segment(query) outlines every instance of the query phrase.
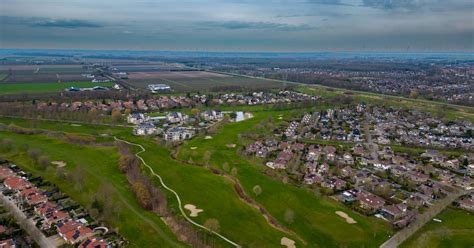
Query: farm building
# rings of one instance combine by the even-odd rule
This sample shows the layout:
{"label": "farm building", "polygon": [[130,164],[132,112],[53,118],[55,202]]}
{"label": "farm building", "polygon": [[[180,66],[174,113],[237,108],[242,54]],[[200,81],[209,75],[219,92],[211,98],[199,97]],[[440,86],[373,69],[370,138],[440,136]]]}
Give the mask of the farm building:
{"label": "farm building", "polygon": [[148,88],[152,93],[156,93],[166,91],[170,91],[171,89],[172,88],[168,85],[164,84],[151,84],[147,86],[149,87]]}

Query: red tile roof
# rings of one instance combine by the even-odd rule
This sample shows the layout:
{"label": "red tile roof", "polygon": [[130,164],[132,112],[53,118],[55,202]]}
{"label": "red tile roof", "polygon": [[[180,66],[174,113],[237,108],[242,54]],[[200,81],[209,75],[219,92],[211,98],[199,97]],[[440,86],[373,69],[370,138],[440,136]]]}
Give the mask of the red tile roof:
{"label": "red tile roof", "polygon": [[7,188],[15,190],[20,190],[31,187],[32,185],[31,183],[22,178],[14,176],[9,176],[11,177],[7,177],[4,181],[4,184]]}
{"label": "red tile roof", "polygon": [[89,238],[83,241],[78,247],[79,248],[105,248],[107,247],[107,243],[105,240],[93,237],[94,238]]}
{"label": "red tile roof", "polygon": [[93,231],[90,228],[86,227],[81,223],[73,220],[68,220],[70,221],[63,222],[59,222],[57,226],[57,230],[60,235],[68,242],[71,243],[75,243],[93,235]]}

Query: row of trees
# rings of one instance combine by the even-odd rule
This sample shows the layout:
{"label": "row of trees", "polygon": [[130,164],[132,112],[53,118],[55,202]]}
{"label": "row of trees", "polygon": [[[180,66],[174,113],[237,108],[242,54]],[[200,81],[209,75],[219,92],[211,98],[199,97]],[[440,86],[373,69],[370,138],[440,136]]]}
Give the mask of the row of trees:
{"label": "row of trees", "polygon": [[121,172],[126,174],[129,183],[139,203],[144,209],[153,211],[157,213],[162,216],[167,214],[167,201],[166,196],[161,190],[154,186],[147,176],[142,174],[140,166],[141,164],[134,154],[132,154],[128,147],[126,143],[120,142],[115,142],[118,148],[119,154],[119,160],[118,167]]}
{"label": "row of trees", "polygon": [[[183,241],[185,241],[193,247],[215,247],[216,242],[213,236],[206,232],[198,231],[186,220],[176,215],[173,209],[168,208],[166,195],[156,186],[151,181],[141,170],[141,162],[137,158],[130,150],[128,145],[122,142],[116,142],[116,146],[118,147],[119,157],[118,167],[120,171],[126,175],[131,188],[137,200],[143,209],[152,211],[163,217],[165,221],[172,231],[180,238],[185,237]],[[207,227],[217,232],[219,228],[219,222],[214,219],[209,219],[203,224]]]}

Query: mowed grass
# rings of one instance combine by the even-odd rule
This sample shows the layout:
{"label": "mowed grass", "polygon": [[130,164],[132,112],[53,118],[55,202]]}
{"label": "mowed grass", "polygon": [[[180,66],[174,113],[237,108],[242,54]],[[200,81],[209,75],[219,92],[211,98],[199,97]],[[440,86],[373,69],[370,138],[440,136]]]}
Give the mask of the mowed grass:
{"label": "mowed grass", "polygon": [[41,93],[60,92],[67,88],[72,87],[85,88],[97,86],[102,86],[109,87],[113,86],[113,83],[103,83],[81,82],[66,82],[62,83],[54,82],[41,83],[0,83],[0,95],[16,94],[35,93]]}
{"label": "mowed grass", "polygon": [[[121,138],[143,145],[148,150],[141,155],[154,170],[163,177],[164,182],[179,194],[184,204],[192,204],[205,211],[194,219],[202,225],[208,219],[218,219],[220,226],[219,233],[244,247],[278,247],[281,238],[285,236],[296,239],[269,226],[264,218],[257,210],[243,202],[236,193],[232,182],[220,176],[215,175],[207,169],[201,167],[188,165],[172,160],[170,156],[170,151],[164,147],[156,144],[154,140],[132,136],[130,128],[114,128],[88,125],[72,126],[70,124],[45,121],[39,121],[36,127],[41,129],[58,130],[77,133],[88,133],[98,135],[105,133],[114,134]],[[0,121],[6,124],[13,123],[26,127],[31,127],[31,121],[3,118]],[[168,204],[179,214],[177,202],[173,196],[169,194]],[[218,247],[228,247],[228,244],[216,238]],[[160,243],[151,243],[155,246],[142,246],[145,247],[171,247]],[[54,176],[54,171],[44,172],[50,176]],[[158,180],[154,177],[154,182],[159,185]]]}
{"label": "mowed grass", "polygon": [[431,221],[424,226],[417,232],[400,246],[402,248],[423,248],[446,247],[464,247],[469,248],[474,247],[474,214],[458,209],[448,208],[435,217],[443,221],[440,223]]}
{"label": "mowed grass", "polygon": [[[209,139],[198,137],[188,142],[182,146],[178,155],[180,159],[186,160],[191,159],[196,162],[204,162],[203,156],[206,152],[211,153],[210,164],[223,170],[223,164],[228,163],[230,168],[237,168],[238,172],[236,176],[243,186],[246,192],[269,211],[280,223],[296,233],[307,243],[306,247],[376,247],[385,241],[393,231],[387,223],[373,217],[367,217],[352,211],[341,204],[325,196],[318,196],[308,189],[285,184],[280,181],[275,180],[263,174],[263,165],[254,163],[239,155],[236,150],[243,145],[238,137],[241,133],[251,130],[263,120],[271,116],[275,121],[281,115],[288,117],[292,111],[281,111],[264,110],[254,112],[255,118],[243,122],[227,124]],[[347,213],[359,223],[352,225],[348,224],[334,213],[338,211],[343,211]],[[294,217],[292,221],[286,221],[285,214],[288,209],[294,212]],[[262,189],[261,195],[256,196],[251,189],[258,184]],[[237,144],[237,148],[228,148],[226,144]],[[298,242],[298,247],[305,246]]]}
{"label": "mowed grass", "polygon": [[[22,168],[54,183],[64,192],[83,206],[88,206],[92,203],[94,194],[100,189],[101,185],[110,184],[113,189],[112,199],[117,212],[107,221],[108,225],[117,229],[130,243],[130,247],[171,247],[186,247],[178,241],[161,219],[155,214],[141,209],[129,188],[125,175],[121,174],[117,168],[118,155],[115,147],[82,146],[66,143],[61,140],[43,135],[20,135],[2,131],[0,137],[12,139],[17,149],[10,152],[0,152],[0,155],[14,162]],[[42,170],[35,166],[24,151],[18,148],[26,145],[31,148],[39,149],[53,161],[57,160],[66,162],[65,171],[73,171],[75,166],[79,165],[85,170],[84,185],[82,189],[78,189],[69,181],[56,179],[56,168],[51,165],[46,170]]]}
{"label": "mowed grass", "polygon": [[[128,140],[143,145],[147,151],[141,154],[147,163],[164,179],[165,183],[178,193],[182,200],[183,205],[188,204],[192,204],[205,211],[200,213],[198,217],[194,218],[198,223],[202,224],[209,219],[218,219],[220,227],[219,232],[226,237],[244,247],[278,247],[282,237],[286,236],[293,239],[296,239],[290,235],[281,232],[271,227],[257,209],[250,206],[240,199],[235,191],[233,182],[221,176],[215,175],[209,170],[203,167],[185,164],[171,159],[169,150],[156,144],[153,140],[134,137],[123,137]],[[173,208],[177,209],[176,201],[170,201]]]}

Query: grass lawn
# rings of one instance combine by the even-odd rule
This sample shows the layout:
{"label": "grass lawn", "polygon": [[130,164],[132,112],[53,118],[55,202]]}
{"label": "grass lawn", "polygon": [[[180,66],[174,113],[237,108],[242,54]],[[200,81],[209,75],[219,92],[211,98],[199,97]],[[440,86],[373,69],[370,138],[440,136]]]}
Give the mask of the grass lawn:
{"label": "grass lawn", "polygon": [[[100,134],[105,133],[111,133],[129,141],[142,144],[148,151],[141,154],[154,170],[162,176],[166,184],[178,192],[184,204],[192,204],[205,211],[194,219],[202,225],[209,218],[218,219],[220,226],[220,233],[232,240],[247,247],[274,247],[279,246],[280,239],[284,236],[291,237],[269,226],[264,218],[257,210],[243,202],[234,191],[233,183],[223,177],[215,175],[205,168],[182,164],[171,159],[169,150],[162,146],[158,146],[153,140],[131,136],[131,129],[125,128],[113,128],[88,125],[72,126],[68,124],[39,121],[38,128],[71,132]],[[0,122],[7,123],[13,123],[27,127],[31,125],[29,121],[14,119],[2,118]],[[173,198],[168,198],[168,204],[177,211],[177,201]],[[29,139],[33,136],[22,136],[7,134],[16,142],[18,138]],[[54,177],[54,171],[46,171],[42,175]],[[221,247],[226,245],[220,241],[216,240]],[[128,188],[126,182],[122,182],[124,188]],[[113,169],[117,168],[116,162],[114,161]],[[69,161],[73,160],[73,156],[69,156]],[[151,244],[163,244],[158,241]],[[47,141],[42,139],[39,144]],[[108,155],[101,158],[106,160]],[[139,209],[140,213],[146,212]],[[142,246],[146,247],[157,247],[155,246]]]}
{"label": "grass lawn", "polygon": [[70,171],[77,165],[81,165],[85,172],[84,187],[80,190],[75,188],[70,182],[56,179],[56,170],[53,165],[44,170],[38,169],[28,157],[25,151],[19,149],[9,152],[0,152],[0,155],[14,162],[22,168],[55,183],[62,191],[84,206],[89,206],[93,200],[93,196],[104,183],[110,184],[115,192],[111,196],[117,209],[117,213],[107,220],[108,224],[118,230],[130,243],[130,247],[156,247],[157,243],[165,247],[184,247],[156,214],[141,209],[128,186],[127,178],[117,170],[118,153],[114,147],[80,146],[64,142],[61,140],[43,135],[19,135],[1,131],[0,138],[11,138],[18,147],[26,145],[31,148],[39,149],[53,161],[57,160],[67,162],[65,170]]}
{"label": "grass lawn", "polygon": [[474,214],[461,210],[452,208],[448,208],[435,217],[443,221],[440,223],[431,221],[424,226],[410,238],[399,247],[403,248],[420,248],[443,247],[474,247]]}
{"label": "grass lawn", "polygon": [[34,93],[41,93],[58,92],[62,91],[66,88],[72,87],[85,88],[89,87],[100,86],[111,87],[115,83],[103,83],[81,82],[66,82],[62,83],[52,82],[47,83],[0,83],[0,94],[3,95],[13,94]]}
{"label": "grass lawn", "polygon": [[[243,145],[237,136],[246,131],[251,130],[263,120],[267,119],[271,115],[275,121],[280,114],[287,118],[292,111],[283,111],[263,110],[254,112],[255,118],[237,123],[231,123],[224,126],[215,134],[211,135],[213,139],[206,139],[202,137],[197,137],[182,146],[178,155],[180,159],[187,160],[191,157],[194,162],[203,162],[203,154],[208,150],[211,154],[210,165],[223,169],[223,163],[228,163],[230,167],[238,170],[237,177],[244,187],[246,192],[262,205],[282,224],[296,233],[306,241],[309,247],[375,247],[382,243],[392,232],[391,228],[384,222],[372,217],[365,217],[324,196],[317,196],[308,189],[287,185],[262,174],[263,166],[249,161],[237,154],[236,149]],[[334,213],[339,210],[347,213],[359,223],[352,225],[348,224]],[[291,223],[286,222],[284,216],[288,208],[294,212],[294,219]],[[253,195],[252,188],[256,185],[262,186],[262,193],[258,196]],[[237,148],[228,148],[225,144],[237,144]]]}

